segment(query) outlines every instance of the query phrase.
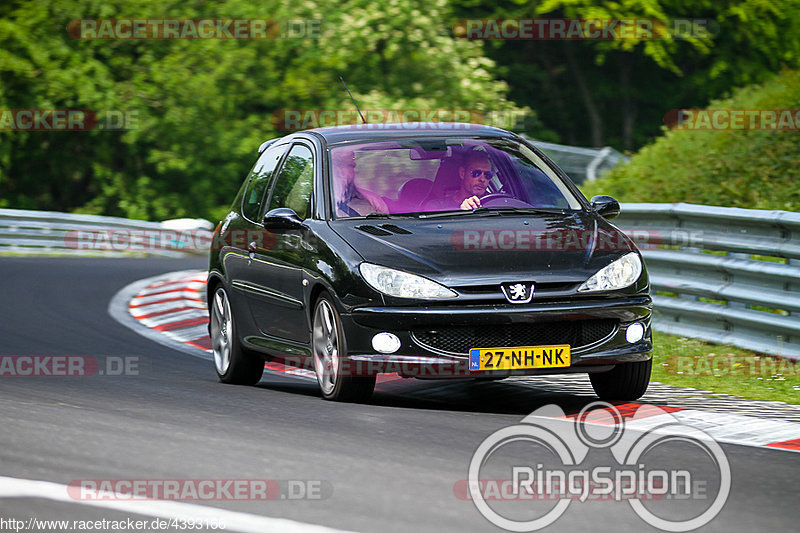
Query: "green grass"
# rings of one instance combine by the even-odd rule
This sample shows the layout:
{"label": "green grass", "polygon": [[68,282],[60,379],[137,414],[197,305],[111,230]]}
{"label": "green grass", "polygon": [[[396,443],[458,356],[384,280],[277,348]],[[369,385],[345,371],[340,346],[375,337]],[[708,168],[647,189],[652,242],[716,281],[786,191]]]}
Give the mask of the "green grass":
{"label": "green grass", "polygon": [[788,259],[783,257],[770,256],[755,254],[750,255],[750,259],[764,261],[777,263],[782,264],[787,264],[789,263]]}
{"label": "green grass", "polygon": [[652,381],[673,385],[688,387],[750,399],[782,401],[793,404],[800,404],[800,362],[764,355],[733,346],[713,344],[700,340],[654,332],[654,344]]}

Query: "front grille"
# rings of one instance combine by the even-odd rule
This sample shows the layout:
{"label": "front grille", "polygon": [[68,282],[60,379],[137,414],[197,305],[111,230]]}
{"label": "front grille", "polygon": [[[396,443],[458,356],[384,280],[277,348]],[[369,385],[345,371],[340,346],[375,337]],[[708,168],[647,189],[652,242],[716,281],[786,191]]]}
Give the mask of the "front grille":
{"label": "front grille", "polygon": [[419,344],[434,351],[467,355],[470,348],[481,348],[569,344],[574,351],[595,343],[611,335],[617,327],[617,319],[596,319],[594,320],[549,322],[543,323],[523,323],[503,325],[456,326],[431,329],[419,329],[412,331],[412,335]]}
{"label": "front grille", "polygon": [[[500,299],[505,299],[500,284],[492,284],[490,285],[475,285],[453,286],[450,287],[463,294],[491,294],[495,295]],[[550,282],[546,283],[534,283],[534,299],[542,293],[566,291],[577,287],[579,283],[571,282]]]}

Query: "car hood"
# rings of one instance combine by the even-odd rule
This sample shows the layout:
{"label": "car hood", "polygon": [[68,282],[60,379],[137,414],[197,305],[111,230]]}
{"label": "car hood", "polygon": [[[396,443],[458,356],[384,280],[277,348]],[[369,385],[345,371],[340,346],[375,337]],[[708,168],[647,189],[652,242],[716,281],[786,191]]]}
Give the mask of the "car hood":
{"label": "car hood", "polygon": [[529,215],[504,214],[466,215],[440,218],[344,219],[330,222],[332,229],[352,246],[365,261],[422,275],[448,285],[479,285],[528,280],[542,282],[581,282],[615,259],[635,249],[630,239],[620,230],[592,212],[577,211],[566,213],[545,213]]}

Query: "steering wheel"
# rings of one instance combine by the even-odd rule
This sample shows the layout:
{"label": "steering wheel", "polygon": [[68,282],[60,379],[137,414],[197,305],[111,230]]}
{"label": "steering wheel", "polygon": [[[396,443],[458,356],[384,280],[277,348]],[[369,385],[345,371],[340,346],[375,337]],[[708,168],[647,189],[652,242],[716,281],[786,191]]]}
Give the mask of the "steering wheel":
{"label": "steering wheel", "polygon": [[491,193],[480,197],[481,207],[510,207],[525,208],[534,207],[530,204],[520,200],[506,193]]}

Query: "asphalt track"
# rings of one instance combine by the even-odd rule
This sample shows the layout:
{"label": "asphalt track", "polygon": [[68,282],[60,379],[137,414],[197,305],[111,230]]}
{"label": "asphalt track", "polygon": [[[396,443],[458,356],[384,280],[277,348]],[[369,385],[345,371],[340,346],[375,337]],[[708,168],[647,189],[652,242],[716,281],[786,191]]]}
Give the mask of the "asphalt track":
{"label": "asphalt track", "polygon": [[[116,520],[128,517],[147,520],[172,512],[195,517],[219,516],[228,519],[229,530],[250,531],[339,530],[369,532],[448,531],[502,531],[480,515],[473,503],[454,496],[454,485],[465,479],[473,451],[492,432],[517,423],[535,408],[552,403],[572,412],[596,399],[586,394],[573,395],[569,389],[537,391],[505,382],[409,382],[379,391],[368,405],[341,404],[323,401],[314,383],[270,373],[255,388],[220,385],[209,362],[156,343],[119,324],[107,312],[109,301],[121,288],[137,280],[166,272],[205,268],[203,259],[150,259],[0,258],[0,293],[4,301],[0,324],[0,356],[76,356],[138,358],[138,375],[75,377],[0,377],[0,530],[12,530],[2,519]],[[731,493],[725,506],[703,531],[796,531],[800,520],[797,502],[800,453],[722,444],[732,470]],[[100,508],[65,496],[62,486],[79,479],[222,480],[228,479],[312,480],[323,487],[321,499],[254,501],[220,500],[194,503],[118,502]],[[544,531],[656,531],[637,516],[625,502],[573,502],[562,517]],[[674,468],[706,469],[700,458],[678,454],[660,459]],[[526,450],[525,462],[549,462],[545,451]],[[609,456],[590,455],[588,465],[608,465]],[[53,485],[36,485],[24,480],[47,481]]]}

